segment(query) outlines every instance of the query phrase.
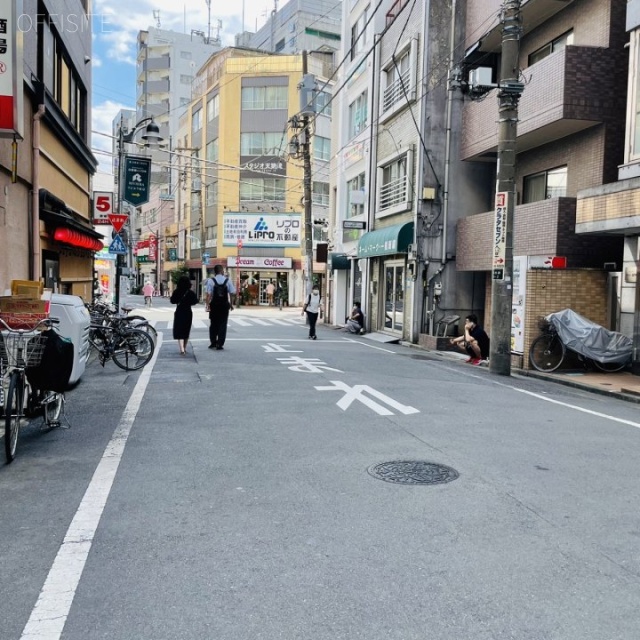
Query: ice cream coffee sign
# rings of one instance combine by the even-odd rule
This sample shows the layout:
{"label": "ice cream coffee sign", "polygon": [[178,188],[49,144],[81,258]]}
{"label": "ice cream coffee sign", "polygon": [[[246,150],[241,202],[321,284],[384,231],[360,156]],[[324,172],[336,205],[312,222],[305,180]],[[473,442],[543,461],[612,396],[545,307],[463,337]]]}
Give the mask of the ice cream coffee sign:
{"label": "ice cream coffee sign", "polygon": [[22,105],[23,98],[22,79],[23,74],[22,53],[22,31],[17,28],[17,18],[22,8],[22,0],[1,0],[0,5],[0,137],[23,136]]}

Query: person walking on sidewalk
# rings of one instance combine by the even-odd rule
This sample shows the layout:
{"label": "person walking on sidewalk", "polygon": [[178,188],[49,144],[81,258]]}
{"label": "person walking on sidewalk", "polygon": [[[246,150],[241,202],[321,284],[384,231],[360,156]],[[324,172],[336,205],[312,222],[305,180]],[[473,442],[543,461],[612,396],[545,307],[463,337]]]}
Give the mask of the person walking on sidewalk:
{"label": "person walking on sidewalk", "polygon": [[153,284],[148,280],[143,287],[143,292],[145,304],[146,306],[151,307],[152,303],[152,297],[154,293],[154,288]]}
{"label": "person walking on sidewalk", "polygon": [[170,299],[170,302],[177,305],[174,315],[173,330],[173,338],[178,341],[179,350],[181,355],[185,355],[193,319],[192,306],[198,303],[196,294],[192,290],[192,284],[190,279],[187,275],[183,275],[179,279],[177,286]]}
{"label": "person walking on sidewalk", "polygon": [[308,339],[317,340],[316,331],[316,324],[319,316],[322,312],[323,306],[323,302],[317,285],[314,285],[311,294],[308,295],[307,300],[303,306],[303,309],[301,315],[307,314],[307,316],[309,327],[309,334]]}
{"label": "person walking on sidewalk", "polygon": [[236,292],[234,285],[230,282],[229,278],[224,275],[222,265],[215,265],[214,270],[214,276],[206,281],[206,309],[209,313],[210,325],[209,332],[210,342],[209,349],[223,350],[226,337],[229,312],[233,309],[233,301],[232,297]]}
{"label": "person walking on sidewalk", "polygon": [[483,361],[488,359],[490,348],[490,340],[483,328],[478,325],[478,320],[476,314],[470,314],[465,318],[464,335],[450,339],[450,344],[458,346],[462,350],[468,352],[469,356],[466,362],[474,365],[478,365]]}

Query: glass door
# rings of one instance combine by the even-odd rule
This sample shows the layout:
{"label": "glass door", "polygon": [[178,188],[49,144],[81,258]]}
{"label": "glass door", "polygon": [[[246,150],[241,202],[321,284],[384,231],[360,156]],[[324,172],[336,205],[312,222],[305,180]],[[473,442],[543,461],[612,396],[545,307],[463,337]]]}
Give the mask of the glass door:
{"label": "glass door", "polygon": [[404,294],[404,262],[398,263],[385,263],[385,320],[384,325],[386,329],[393,332],[402,333],[403,329]]}

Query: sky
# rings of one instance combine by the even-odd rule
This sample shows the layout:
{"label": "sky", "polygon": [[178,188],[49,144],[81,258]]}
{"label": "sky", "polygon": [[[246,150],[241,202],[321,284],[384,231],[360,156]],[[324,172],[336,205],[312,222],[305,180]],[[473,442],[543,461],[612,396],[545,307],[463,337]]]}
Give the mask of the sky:
{"label": "sky", "polygon": [[[100,164],[95,180],[97,189],[107,182],[112,160],[98,150],[111,151],[111,140],[94,132],[100,132],[111,135],[111,122],[121,108],[135,108],[136,81],[135,76],[136,43],[138,31],[159,25],[153,11],[159,11],[159,22],[162,29],[191,33],[192,29],[208,32],[208,13],[207,0],[189,0],[185,3],[178,0],[94,0],[92,15],[93,48],[91,61],[93,74],[92,125],[92,148]],[[219,19],[222,23],[220,34],[223,46],[233,45],[234,36],[242,31],[242,0],[236,0],[231,2],[211,2],[212,38],[216,33],[214,29]],[[254,31],[262,27],[274,6],[273,0],[244,0],[245,30]],[[278,10],[286,3],[281,0],[278,4]]]}

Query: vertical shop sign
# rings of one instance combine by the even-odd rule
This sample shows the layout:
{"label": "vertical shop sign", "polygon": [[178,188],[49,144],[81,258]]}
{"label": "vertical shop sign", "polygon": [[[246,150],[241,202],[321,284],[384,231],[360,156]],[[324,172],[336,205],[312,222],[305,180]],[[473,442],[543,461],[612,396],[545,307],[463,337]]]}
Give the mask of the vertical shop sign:
{"label": "vertical shop sign", "polygon": [[17,24],[18,19],[22,14],[22,0],[4,0],[0,4],[0,138],[23,137],[23,35]]}

